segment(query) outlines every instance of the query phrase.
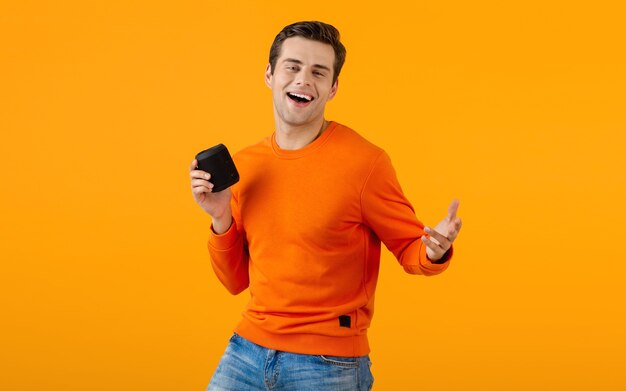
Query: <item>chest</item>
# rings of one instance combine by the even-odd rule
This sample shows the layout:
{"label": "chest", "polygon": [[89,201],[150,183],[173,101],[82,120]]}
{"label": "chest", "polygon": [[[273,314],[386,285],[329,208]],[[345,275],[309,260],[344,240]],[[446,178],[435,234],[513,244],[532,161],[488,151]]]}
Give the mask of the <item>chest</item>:
{"label": "chest", "polygon": [[287,241],[296,238],[305,242],[330,245],[347,240],[351,234],[361,223],[360,193],[363,183],[362,174],[358,168],[347,165],[323,165],[308,164],[304,161],[279,162],[266,162],[263,167],[251,171],[241,187],[239,200],[242,222],[250,243],[259,237],[270,234],[283,238]]}

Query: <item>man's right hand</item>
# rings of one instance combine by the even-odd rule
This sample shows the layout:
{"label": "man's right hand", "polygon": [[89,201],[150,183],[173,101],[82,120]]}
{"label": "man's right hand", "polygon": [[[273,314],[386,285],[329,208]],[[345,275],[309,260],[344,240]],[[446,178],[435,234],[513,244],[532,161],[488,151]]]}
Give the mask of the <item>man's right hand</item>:
{"label": "man's right hand", "polygon": [[230,188],[224,190],[216,193],[212,193],[213,184],[209,182],[210,174],[204,171],[197,170],[197,160],[195,159],[191,162],[190,175],[192,191],[195,200],[201,208],[211,216],[213,220],[213,229],[217,234],[221,234],[227,231],[232,223],[232,214],[230,206],[230,202],[232,195]]}

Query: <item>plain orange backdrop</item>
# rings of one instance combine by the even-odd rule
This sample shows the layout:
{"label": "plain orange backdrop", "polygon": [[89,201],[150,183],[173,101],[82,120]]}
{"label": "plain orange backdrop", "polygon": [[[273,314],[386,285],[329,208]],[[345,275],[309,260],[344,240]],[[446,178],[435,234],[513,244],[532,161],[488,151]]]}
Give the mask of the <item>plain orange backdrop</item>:
{"label": "plain orange backdrop", "polygon": [[388,252],[384,252],[377,296],[377,310],[370,332],[375,390],[626,390],[626,332],[624,223],[626,219],[626,79],[624,9],[621,1],[418,1],[354,2],[64,1],[0,1],[0,258],[0,390],[177,390],[204,390],[247,299],[247,292],[233,298],[216,280],[205,249],[210,220],[192,200],[187,169],[195,153],[222,141],[234,152],[273,132],[272,101],[262,79],[272,38],[286,23],[316,18],[338,26],[348,51],[337,97],[327,106],[327,118],[346,124],[387,150],[420,220],[432,225],[444,217],[450,200],[459,198],[464,227],[456,243],[456,257],[447,273],[431,278],[406,275]]}

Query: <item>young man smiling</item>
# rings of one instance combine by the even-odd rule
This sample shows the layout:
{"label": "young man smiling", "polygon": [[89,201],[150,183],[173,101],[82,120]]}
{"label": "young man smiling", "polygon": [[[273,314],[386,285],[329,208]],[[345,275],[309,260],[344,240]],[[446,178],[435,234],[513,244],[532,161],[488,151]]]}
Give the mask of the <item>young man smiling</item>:
{"label": "young man smiling", "polygon": [[249,287],[251,299],[209,384],[208,390],[368,390],[372,388],[367,330],[373,315],[375,290],[379,267],[381,240],[396,257],[407,273],[434,275],[446,270],[452,255],[452,244],[461,229],[461,221],[456,215],[459,201],[453,201],[445,218],[432,229],[424,226],[416,217],[412,206],[403,194],[387,154],[346,126],[324,118],[324,107],[337,94],[339,74],[345,59],[345,50],[334,27],[320,22],[300,22],[285,27],[274,39],[264,80],[271,90],[274,104],[275,132],[260,142],[234,155],[242,180],[231,188],[213,194],[210,174],[196,169],[197,161],[192,161],[190,176],[194,199],[213,219],[208,245],[213,268],[218,278],[231,293],[237,294]]}
{"label": "young man smiling", "polygon": [[335,55],[333,47],[325,43],[304,38],[300,36],[295,36],[285,40],[282,44],[280,57],[270,59],[271,63],[267,65],[265,76],[265,82],[271,88],[274,102],[274,113],[276,128],[276,141],[281,148],[288,150],[293,150],[301,148],[307,145],[320,135],[327,128],[327,123],[324,119],[325,104],[335,96],[338,86],[338,80],[333,72]]}

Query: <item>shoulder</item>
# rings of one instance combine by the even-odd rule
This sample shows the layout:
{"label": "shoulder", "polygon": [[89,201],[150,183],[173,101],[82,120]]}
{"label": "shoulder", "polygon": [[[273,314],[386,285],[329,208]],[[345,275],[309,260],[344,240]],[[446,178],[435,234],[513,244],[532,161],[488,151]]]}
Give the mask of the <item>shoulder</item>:
{"label": "shoulder", "polygon": [[384,150],[380,147],[368,140],[356,131],[349,127],[340,123],[336,123],[336,127],[334,131],[333,137],[336,143],[343,149],[363,157],[375,158],[384,153]]}
{"label": "shoulder", "polygon": [[379,171],[386,174],[390,172],[391,164],[389,157],[383,148],[379,147],[351,128],[341,124],[337,124],[332,135],[332,141],[328,143],[329,147],[325,154],[332,162],[334,167],[341,167],[345,177],[361,178],[363,182],[371,175],[373,171]]}

